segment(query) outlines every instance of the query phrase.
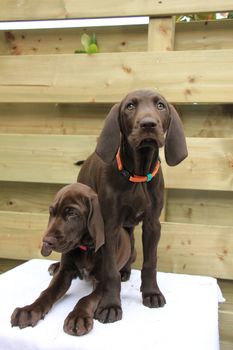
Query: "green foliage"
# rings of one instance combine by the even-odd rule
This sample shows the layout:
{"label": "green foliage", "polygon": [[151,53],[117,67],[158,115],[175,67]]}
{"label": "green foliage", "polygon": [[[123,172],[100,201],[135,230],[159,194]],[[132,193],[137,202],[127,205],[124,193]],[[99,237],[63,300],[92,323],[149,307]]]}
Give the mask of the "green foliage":
{"label": "green foliage", "polygon": [[97,43],[96,36],[94,33],[91,35],[89,35],[85,33],[81,36],[81,43],[84,49],[82,50],[79,49],[75,50],[75,53],[84,53],[91,54],[98,53],[98,47]]}
{"label": "green foliage", "polygon": [[[233,12],[228,12],[230,13],[219,13],[221,14],[215,13],[207,13],[191,14],[179,16],[176,17],[176,21],[178,22],[197,21],[204,21],[215,20],[219,20],[228,18],[233,18]],[[219,15],[221,16],[218,16]]]}

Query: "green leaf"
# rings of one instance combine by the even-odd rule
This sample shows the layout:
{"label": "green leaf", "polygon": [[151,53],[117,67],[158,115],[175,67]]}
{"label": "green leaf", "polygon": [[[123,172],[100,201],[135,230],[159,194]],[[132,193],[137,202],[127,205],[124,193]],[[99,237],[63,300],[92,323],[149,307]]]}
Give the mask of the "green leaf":
{"label": "green leaf", "polygon": [[89,45],[89,46],[87,50],[88,55],[89,54],[93,54],[98,52],[98,48],[96,44],[93,44]]}
{"label": "green leaf", "polygon": [[88,34],[84,33],[81,37],[81,42],[86,52],[88,49],[88,48],[91,44],[91,38]]}
{"label": "green leaf", "polygon": [[94,32],[91,36],[90,40],[90,44],[94,44],[97,45],[97,42],[95,33]]}
{"label": "green leaf", "polygon": [[73,52],[76,54],[82,54],[87,52],[85,50],[81,50],[77,49]]}
{"label": "green leaf", "polygon": [[229,19],[233,19],[233,12],[229,12],[228,15],[227,19],[228,18]]}
{"label": "green leaf", "polygon": [[85,33],[81,36],[81,41],[82,45],[84,48],[84,50],[77,49],[76,48],[75,53],[84,53],[91,54],[96,53],[98,52],[98,48],[97,44],[96,35],[93,33],[91,36]]}

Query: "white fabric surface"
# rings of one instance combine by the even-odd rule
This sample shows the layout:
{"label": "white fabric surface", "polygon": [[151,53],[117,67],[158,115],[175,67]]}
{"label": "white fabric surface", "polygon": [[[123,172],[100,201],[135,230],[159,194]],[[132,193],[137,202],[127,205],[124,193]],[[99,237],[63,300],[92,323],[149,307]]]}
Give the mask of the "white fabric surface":
{"label": "white fabric surface", "polygon": [[218,321],[218,302],[224,301],[215,278],[163,273],[158,273],[158,279],[159,285],[167,300],[166,307],[159,309],[150,309],[142,305],[140,289],[140,271],[133,270],[129,281],[122,283],[122,290],[121,294],[123,313],[123,320],[110,324],[102,324],[95,320],[93,330],[87,335],[80,337],[71,336],[63,332],[63,321],[81,296],[88,294],[91,290],[91,285],[84,281],[74,280],[66,296],[55,305],[45,318],[34,328],[29,327],[21,330],[17,327],[12,328],[10,324],[10,317],[15,307],[24,306],[34,301],[43,289],[47,287],[51,278],[46,270],[52,261],[35,259],[28,262],[0,276],[0,350],[49,350],[53,349],[60,350],[117,350],[121,349],[146,350],[168,350],[172,349],[187,350],[219,350]]}

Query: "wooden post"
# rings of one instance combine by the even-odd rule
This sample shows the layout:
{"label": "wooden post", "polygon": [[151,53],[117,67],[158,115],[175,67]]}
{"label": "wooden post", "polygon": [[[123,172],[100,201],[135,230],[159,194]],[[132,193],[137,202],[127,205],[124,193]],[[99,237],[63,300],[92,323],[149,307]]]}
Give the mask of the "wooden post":
{"label": "wooden post", "polygon": [[158,18],[150,18],[148,30],[148,51],[169,51],[174,50],[174,46],[175,24],[175,17],[173,16],[174,17]]}

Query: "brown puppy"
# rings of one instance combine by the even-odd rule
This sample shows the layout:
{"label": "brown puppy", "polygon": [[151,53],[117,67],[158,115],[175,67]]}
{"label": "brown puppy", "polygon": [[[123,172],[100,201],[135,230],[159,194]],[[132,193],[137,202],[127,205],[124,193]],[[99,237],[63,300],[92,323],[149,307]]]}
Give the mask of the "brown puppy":
{"label": "brown puppy", "polygon": [[[100,277],[100,269],[102,256],[100,248],[104,245],[104,226],[96,193],[89,187],[80,183],[76,183],[64,187],[57,194],[50,208],[50,215],[47,230],[43,238],[42,255],[48,256],[53,250],[62,253],[60,265],[54,265],[58,268],[48,288],[42,292],[40,296],[30,305],[20,308],[16,308],[11,317],[11,325],[23,328],[29,326],[35,326],[39,320],[44,318],[55,302],[63,296],[71,285],[72,279],[78,276],[81,278],[92,277],[94,286],[93,292],[79,300],[72,312],[68,315],[64,323],[64,331],[69,334],[74,335],[82,335],[90,332],[93,326],[93,319],[95,311],[103,293],[102,287],[99,283]],[[116,247],[116,253],[117,265],[119,270],[126,264],[130,256],[130,241],[128,233],[123,228],[117,238]]]}
{"label": "brown puppy", "polygon": [[[159,157],[159,148],[165,146],[165,154],[166,162],[171,166],[178,165],[187,155],[187,148],[181,122],[175,108],[167,102],[163,96],[159,95],[156,91],[140,90],[128,94],[120,103],[113,106],[106,119],[105,124],[97,144],[96,151],[87,159],[82,167],[78,177],[78,181],[87,184],[97,192],[105,228],[105,243],[103,251],[105,264],[102,265],[101,283],[104,293],[95,313],[95,317],[102,322],[113,322],[121,319],[122,315],[120,296],[120,276],[115,253],[115,245],[122,228],[126,228],[131,235],[133,253],[133,231],[135,226],[142,220],[143,262],[141,277],[142,281],[141,288],[143,304],[149,307],[162,307],[165,303],[165,299],[158,286],[156,277],[157,247],[160,236],[160,225],[159,218],[163,204],[164,182]],[[125,279],[129,278],[130,272],[130,264],[128,263],[121,272]]]}

